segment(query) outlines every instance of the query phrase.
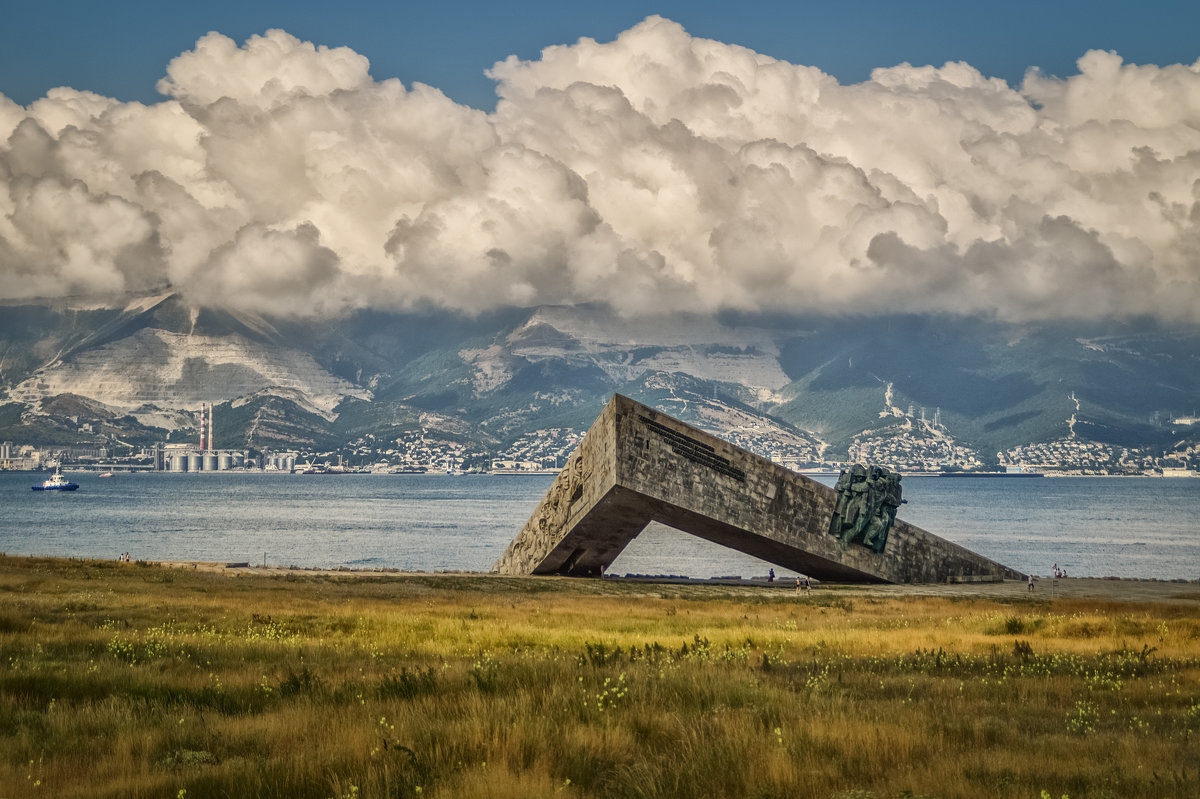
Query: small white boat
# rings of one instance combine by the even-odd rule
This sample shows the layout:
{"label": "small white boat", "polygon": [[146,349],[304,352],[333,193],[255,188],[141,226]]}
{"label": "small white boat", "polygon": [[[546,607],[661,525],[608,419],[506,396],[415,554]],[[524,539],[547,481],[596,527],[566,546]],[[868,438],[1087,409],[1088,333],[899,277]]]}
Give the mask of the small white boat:
{"label": "small white boat", "polygon": [[78,484],[68,481],[60,472],[56,471],[51,477],[42,482],[42,484],[32,486],[32,490],[37,491],[50,491],[54,490],[67,491],[73,491],[79,488]]}

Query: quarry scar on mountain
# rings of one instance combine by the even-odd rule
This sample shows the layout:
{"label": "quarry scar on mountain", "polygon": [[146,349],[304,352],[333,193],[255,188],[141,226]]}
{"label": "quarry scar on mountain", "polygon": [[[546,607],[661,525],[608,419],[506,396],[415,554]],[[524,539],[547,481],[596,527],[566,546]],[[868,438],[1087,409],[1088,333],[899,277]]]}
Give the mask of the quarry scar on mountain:
{"label": "quarry scar on mountain", "polygon": [[844,546],[828,530],[838,497],[834,490],[619,394],[612,397],[550,488],[546,497],[492,569],[503,574],[600,575],[652,520],[818,579],[845,582],[928,583],[957,579],[976,580],[1022,579],[1024,575],[897,518],[883,553],[861,546]]}

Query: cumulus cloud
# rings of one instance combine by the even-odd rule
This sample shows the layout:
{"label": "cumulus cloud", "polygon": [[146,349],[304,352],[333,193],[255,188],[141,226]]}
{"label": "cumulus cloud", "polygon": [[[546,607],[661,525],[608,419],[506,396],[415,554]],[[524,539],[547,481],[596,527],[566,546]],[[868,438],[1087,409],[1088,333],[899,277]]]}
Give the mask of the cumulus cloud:
{"label": "cumulus cloud", "polygon": [[1127,65],[1115,52],[1091,51],[1078,60],[1079,74],[1058,80],[1031,70],[1018,90],[963,63],[880,68],[864,83],[844,85],[815,68],[787,63],[734,45],[696,38],[669,20],[653,16],[607,44],[589,40],[548,48],[532,62],[511,57],[490,69],[500,100],[493,114],[457,105],[432,87],[372,80],[366,59],[347,48],[324,48],[275,30],[239,44],[212,32],[170,63],[158,87],[167,99],[147,107],[60,87],[24,109],[0,95],[0,296],[14,298],[175,288],[196,302],[298,316],[432,304],[473,312],[494,306],[601,302],[627,313],[739,310],[870,313],[892,310],[994,315],[1006,319],[1142,315],[1200,323],[1200,65]]}

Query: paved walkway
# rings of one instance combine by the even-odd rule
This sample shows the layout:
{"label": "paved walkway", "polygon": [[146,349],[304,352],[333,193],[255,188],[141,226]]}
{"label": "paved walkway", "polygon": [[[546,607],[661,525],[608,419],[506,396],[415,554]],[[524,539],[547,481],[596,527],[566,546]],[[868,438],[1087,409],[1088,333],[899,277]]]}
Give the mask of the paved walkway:
{"label": "paved walkway", "polygon": [[[892,585],[813,584],[812,596],[834,594],[841,596],[913,596],[978,597],[1006,600],[1021,599],[1093,598],[1109,601],[1140,602],[1178,602],[1200,604],[1200,582],[1086,578],[1035,578],[1035,589],[1031,593],[1023,580],[992,583]],[[242,574],[273,575],[288,574],[370,578],[391,577],[492,577],[496,579],[557,579],[586,582],[593,578],[527,577],[506,577],[473,572],[462,572],[429,574],[388,569],[358,570],[345,568],[333,569],[295,569],[286,567],[187,561],[159,561],[160,566],[226,573],[231,576]],[[685,586],[690,593],[707,586],[721,593],[757,593],[762,591],[795,593],[793,581],[779,580],[769,584],[765,578],[727,580],[704,580],[675,577],[646,577],[633,578],[605,578],[602,583],[640,583],[649,586]]]}

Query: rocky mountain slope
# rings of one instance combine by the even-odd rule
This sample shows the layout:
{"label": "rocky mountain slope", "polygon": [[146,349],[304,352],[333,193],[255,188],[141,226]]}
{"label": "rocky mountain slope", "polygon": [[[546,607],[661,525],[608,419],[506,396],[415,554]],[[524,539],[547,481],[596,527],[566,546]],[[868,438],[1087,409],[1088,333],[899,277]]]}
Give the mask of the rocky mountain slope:
{"label": "rocky mountain slope", "polygon": [[507,309],[469,317],[434,311],[390,314],[372,311],[326,322],[268,319],[241,313],[186,308],[174,295],[160,294],[111,303],[8,306],[0,317],[0,439],[25,443],[147,442],[189,435],[200,402],[214,403],[222,446],[336,448],[352,442],[384,441],[408,434],[434,435],[491,453],[536,429],[585,429],[613,391],[626,393],[708,429],[805,464],[897,440],[923,441],[925,450],[988,464],[1007,449],[1066,437],[1168,451],[1196,440],[1195,430],[1170,423],[1200,405],[1200,330],[1167,328],[1153,322],[1009,324],[958,317],[811,318],[735,315],[624,319],[596,306]]}

